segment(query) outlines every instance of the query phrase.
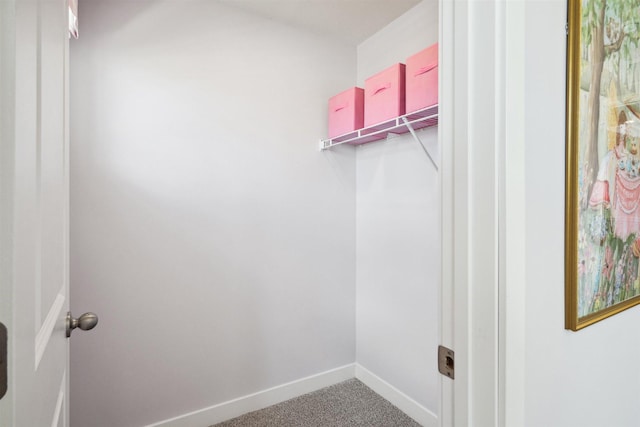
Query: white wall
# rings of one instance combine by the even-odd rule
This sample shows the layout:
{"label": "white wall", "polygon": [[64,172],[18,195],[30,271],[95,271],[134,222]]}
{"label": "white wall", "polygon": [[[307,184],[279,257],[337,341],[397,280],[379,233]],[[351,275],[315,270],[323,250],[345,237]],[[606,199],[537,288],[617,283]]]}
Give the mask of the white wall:
{"label": "white wall", "polygon": [[526,196],[526,314],[524,413],[527,426],[589,427],[610,426],[637,426],[640,418],[640,355],[640,308],[636,307],[577,332],[564,331],[564,236],[565,70],[566,56],[565,44],[566,0],[528,2],[526,8],[526,146],[525,150]]}
{"label": "white wall", "polygon": [[318,153],[318,139],[326,134],[326,104],[328,97],[352,85],[356,75],[356,49],[209,1],[87,1],[80,4],[81,39],[72,41],[71,134],[71,297],[75,315],[88,310],[98,312],[101,324],[91,333],[73,334],[71,372],[72,426],[137,426],[176,416],[353,362],[355,357],[355,155],[351,147]]}
{"label": "white wall", "polygon": [[[409,134],[357,147],[357,331],[356,335],[358,363],[432,412],[438,413],[438,382],[437,363],[440,269],[440,184],[437,172],[422,149]],[[438,41],[438,1],[424,1],[358,46],[358,84],[363,85],[366,78],[398,62]],[[437,128],[417,132],[437,159]]]}

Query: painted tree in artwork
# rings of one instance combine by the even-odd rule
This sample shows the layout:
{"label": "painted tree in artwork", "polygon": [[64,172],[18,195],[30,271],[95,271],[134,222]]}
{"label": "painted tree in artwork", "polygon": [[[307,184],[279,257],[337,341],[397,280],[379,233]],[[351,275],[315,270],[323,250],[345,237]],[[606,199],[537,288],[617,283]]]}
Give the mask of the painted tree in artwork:
{"label": "painted tree in artwork", "polygon": [[582,2],[582,35],[583,44],[589,48],[590,78],[588,101],[587,119],[588,127],[585,160],[590,167],[586,172],[585,181],[586,194],[590,195],[598,170],[598,126],[600,117],[600,99],[603,70],[605,63],[615,57],[623,62],[628,67],[635,66],[631,55],[636,52],[640,38],[640,0],[577,0]]}

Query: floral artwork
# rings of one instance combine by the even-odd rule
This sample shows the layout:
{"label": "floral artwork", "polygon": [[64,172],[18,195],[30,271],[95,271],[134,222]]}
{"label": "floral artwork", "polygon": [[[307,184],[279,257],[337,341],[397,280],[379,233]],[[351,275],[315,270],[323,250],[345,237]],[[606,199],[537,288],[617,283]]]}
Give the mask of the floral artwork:
{"label": "floral artwork", "polygon": [[567,134],[566,285],[566,328],[576,330],[640,303],[640,45],[640,0],[569,0],[569,14]]}

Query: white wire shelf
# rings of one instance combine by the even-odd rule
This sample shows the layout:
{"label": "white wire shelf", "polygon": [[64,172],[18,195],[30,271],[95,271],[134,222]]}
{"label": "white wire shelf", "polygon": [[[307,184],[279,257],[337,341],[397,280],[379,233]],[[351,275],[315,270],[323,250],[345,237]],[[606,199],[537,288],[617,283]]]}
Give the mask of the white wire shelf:
{"label": "white wire shelf", "polygon": [[386,121],[329,139],[324,139],[320,141],[320,150],[326,150],[336,146],[344,144],[357,145],[380,140],[385,138],[389,133],[394,134],[401,134],[410,132],[415,136],[415,130],[438,125],[438,104],[432,106]]}

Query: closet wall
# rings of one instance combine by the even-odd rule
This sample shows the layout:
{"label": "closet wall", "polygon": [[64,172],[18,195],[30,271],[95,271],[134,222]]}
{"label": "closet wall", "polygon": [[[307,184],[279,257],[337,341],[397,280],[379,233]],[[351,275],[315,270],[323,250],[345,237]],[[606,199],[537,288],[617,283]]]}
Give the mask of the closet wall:
{"label": "closet wall", "polygon": [[[429,411],[437,414],[439,375],[437,371],[437,347],[439,343],[440,230],[440,183],[438,173],[416,141],[408,134],[361,146],[357,150],[357,326],[356,335],[358,364],[405,394]],[[404,63],[407,57],[438,41],[438,1],[424,1],[358,46],[358,84],[363,85],[366,78],[398,62]],[[437,160],[438,152],[437,128],[430,128],[417,133]]]}
{"label": "closet wall", "polygon": [[76,333],[71,341],[71,423],[75,426],[105,427],[146,425],[352,363],[355,359],[355,155],[351,146],[319,154],[318,139],[326,134],[326,102],[330,96],[355,83],[356,47],[275,23],[208,0],[194,1],[86,1],[81,3],[81,38],[71,42],[71,296],[74,312],[96,311],[101,323],[90,333]]}
{"label": "closet wall", "polygon": [[[326,134],[327,98],[438,41],[438,1],[424,1],[357,47],[272,21],[212,1],[137,0],[81,3],[81,38],[71,42],[71,297],[76,311],[91,310],[100,314],[100,325],[90,333],[74,335],[71,345],[71,423],[82,426],[147,425],[357,362],[360,374],[393,387],[419,405],[418,418],[432,420],[438,406],[435,348],[438,343],[438,290],[440,278],[439,175],[418,144],[408,135],[355,148],[346,146],[318,153],[318,139]],[[418,132],[437,158],[437,128]]]}

